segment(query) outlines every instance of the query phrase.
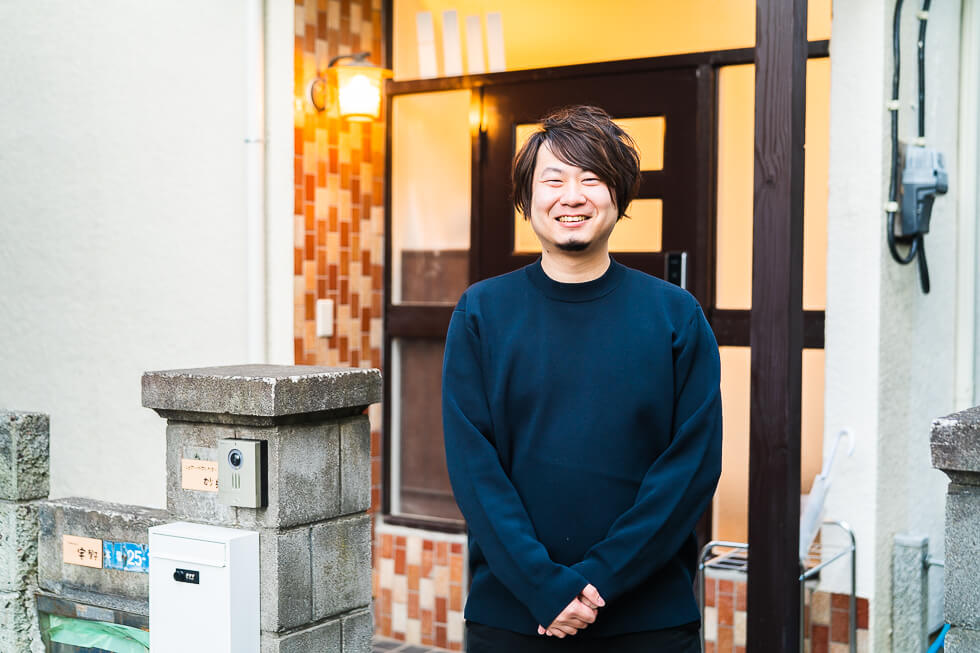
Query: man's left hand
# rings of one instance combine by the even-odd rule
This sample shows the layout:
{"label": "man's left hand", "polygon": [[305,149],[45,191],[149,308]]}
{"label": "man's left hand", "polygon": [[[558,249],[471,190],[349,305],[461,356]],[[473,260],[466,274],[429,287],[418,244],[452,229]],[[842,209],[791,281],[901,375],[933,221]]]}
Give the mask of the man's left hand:
{"label": "man's left hand", "polygon": [[598,608],[605,605],[604,600],[594,586],[589,584],[582,591],[555,619],[547,629],[538,624],[538,635],[556,636],[562,638],[568,635],[573,635],[590,624],[594,622]]}

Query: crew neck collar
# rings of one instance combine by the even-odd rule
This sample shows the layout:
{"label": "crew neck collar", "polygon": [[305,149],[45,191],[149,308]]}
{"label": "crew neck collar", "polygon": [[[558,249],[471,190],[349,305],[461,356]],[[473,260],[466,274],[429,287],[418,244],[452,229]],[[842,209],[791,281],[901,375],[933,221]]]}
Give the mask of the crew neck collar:
{"label": "crew neck collar", "polygon": [[610,255],[610,265],[602,276],[590,281],[575,283],[558,282],[550,278],[543,270],[540,257],[533,263],[524,268],[529,279],[545,296],[559,301],[570,302],[585,302],[594,300],[604,296],[616,288],[622,280],[625,268],[619,264]]}

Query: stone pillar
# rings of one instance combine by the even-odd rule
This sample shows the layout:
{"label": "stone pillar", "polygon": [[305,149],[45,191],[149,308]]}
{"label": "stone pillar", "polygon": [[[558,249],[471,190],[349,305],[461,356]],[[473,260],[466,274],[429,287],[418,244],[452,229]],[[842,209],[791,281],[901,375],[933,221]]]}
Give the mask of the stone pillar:
{"label": "stone pillar", "polygon": [[928,551],[928,537],[900,534],[895,536],[893,552],[892,613],[893,635],[892,653],[921,653],[928,648],[928,569],[925,562]]}
{"label": "stone pillar", "polygon": [[0,410],[0,651],[43,651],[34,600],[37,577],[38,505],[49,494],[49,417],[43,414]]}
{"label": "stone pillar", "polygon": [[945,540],[946,544],[944,578],[945,584],[944,611],[945,619],[952,627],[946,637],[944,650],[948,653],[974,653],[980,650],[980,539],[980,422],[980,406],[933,421],[932,427],[931,452],[933,466],[943,471],[950,479],[946,501]]}
{"label": "stone pillar", "polygon": [[[327,651],[370,653],[373,629],[371,595],[370,452],[370,425],[363,409],[381,399],[381,377],[378,370],[300,366],[247,365],[240,366],[148,372],[143,377],[143,404],[167,419],[167,507],[174,519],[257,530],[260,534],[261,649],[263,653],[308,653]],[[217,460],[217,441],[229,438],[265,441],[267,505],[261,508],[230,507],[219,502],[217,492],[182,489],[181,459]]]}

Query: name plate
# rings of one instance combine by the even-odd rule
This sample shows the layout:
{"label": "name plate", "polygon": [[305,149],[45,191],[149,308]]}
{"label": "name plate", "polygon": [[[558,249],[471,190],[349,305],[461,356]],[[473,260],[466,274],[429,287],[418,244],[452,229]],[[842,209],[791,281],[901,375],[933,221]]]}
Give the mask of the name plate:
{"label": "name plate", "polygon": [[103,540],[64,534],[63,539],[63,563],[102,569],[103,565]]}
{"label": "name plate", "polygon": [[214,461],[191,459],[182,458],[181,463],[181,488],[187,490],[218,492],[218,463]]}

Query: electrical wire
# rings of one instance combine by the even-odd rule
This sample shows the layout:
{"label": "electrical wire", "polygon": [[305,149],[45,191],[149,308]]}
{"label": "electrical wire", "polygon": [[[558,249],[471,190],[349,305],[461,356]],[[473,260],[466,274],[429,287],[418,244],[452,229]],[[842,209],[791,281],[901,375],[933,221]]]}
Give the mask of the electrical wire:
{"label": "electrical wire", "polygon": [[918,56],[918,135],[921,139],[925,137],[925,48],[928,14],[931,3],[931,0],[923,0],[923,5],[920,14],[919,32],[917,44]]}
{"label": "electrical wire", "polygon": [[[931,0],[923,0],[922,10],[920,14],[919,31],[917,44],[918,56],[918,135],[923,142],[925,138],[925,50],[928,15]],[[920,280],[920,285],[924,294],[928,294],[930,290],[930,281],[924,243],[924,235],[920,233],[916,239],[918,246],[918,264]]]}
{"label": "electrical wire", "polygon": [[[886,211],[886,233],[889,250],[894,260],[902,265],[906,265],[917,259],[922,292],[928,294],[930,290],[930,282],[924,244],[924,235],[920,233],[913,236],[899,236],[895,234],[895,215],[900,210],[898,204],[898,191],[901,183],[898,165],[898,105],[900,85],[900,39],[901,15],[903,0],[896,0],[893,17],[893,58],[892,99],[894,103],[890,108],[891,118],[891,171],[889,187],[889,205]],[[919,16],[918,63],[918,129],[920,138],[924,138],[925,112],[925,41],[928,12],[932,0],[923,0],[923,6]],[[910,246],[907,253],[903,256],[898,248],[898,244]]]}

